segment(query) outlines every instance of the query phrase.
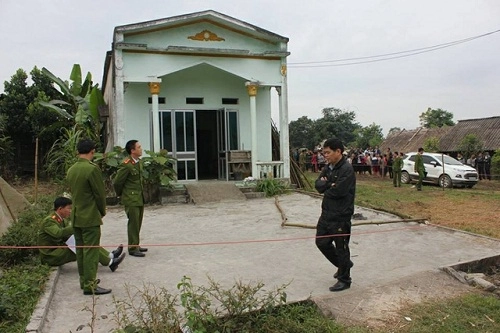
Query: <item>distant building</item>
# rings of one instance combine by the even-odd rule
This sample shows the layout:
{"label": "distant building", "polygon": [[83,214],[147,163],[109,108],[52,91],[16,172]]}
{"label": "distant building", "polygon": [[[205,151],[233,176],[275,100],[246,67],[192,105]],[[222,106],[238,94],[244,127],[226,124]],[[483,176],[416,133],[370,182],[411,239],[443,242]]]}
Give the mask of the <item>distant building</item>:
{"label": "distant building", "polygon": [[[257,179],[272,170],[275,176],[289,178],[287,73],[288,39],[258,27],[212,10],[120,26],[114,28],[112,50],[107,53],[104,69],[103,85],[105,100],[109,107],[107,126],[107,150],[116,145],[124,146],[127,140],[134,138],[140,141],[145,149],[156,151],[167,149],[171,155],[177,159],[177,170],[180,180],[217,179],[225,180],[234,178],[235,164],[231,164],[229,151],[249,151],[248,173]],[[271,93],[276,93],[280,119],[280,161],[272,161],[271,119]]]}
{"label": "distant building", "polygon": [[490,117],[484,118],[461,120],[455,125],[438,128],[420,128],[413,130],[403,130],[390,134],[381,145],[382,152],[390,147],[392,151],[399,151],[406,152],[417,151],[418,147],[423,147],[426,140],[430,138],[437,138],[439,141],[439,152],[446,153],[454,156],[460,151],[459,147],[464,137],[469,134],[475,135],[483,144],[482,150],[487,151],[493,154],[495,150],[500,149],[500,117]]}

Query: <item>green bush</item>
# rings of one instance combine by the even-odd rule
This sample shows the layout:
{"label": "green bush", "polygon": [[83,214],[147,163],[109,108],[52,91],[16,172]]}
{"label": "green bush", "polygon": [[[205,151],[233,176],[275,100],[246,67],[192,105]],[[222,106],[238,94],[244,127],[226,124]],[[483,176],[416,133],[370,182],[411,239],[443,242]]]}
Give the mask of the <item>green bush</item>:
{"label": "green bush", "polygon": [[38,260],[31,258],[31,260],[19,265],[3,270],[0,279],[0,332],[24,332],[27,324],[43,290],[42,286],[44,285],[50,272],[50,267],[40,264]]}
{"label": "green bush", "polygon": [[[48,199],[42,199],[38,205],[29,207],[19,215],[18,220],[12,222],[5,234],[0,237],[0,245],[12,247],[32,247],[37,245],[37,241],[38,227],[42,219],[47,215],[50,210],[50,205],[46,200]],[[3,267],[6,267],[23,263],[38,255],[38,250],[35,248],[8,248],[0,250],[0,262]]]}
{"label": "green bush", "polygon": [[288,187],[287,186],[284,182],[277,179],[271,178],[266,178],[262,179],[259,179],[256,186],[256,190],[260,192],[264,192],[267,197],[271,197],[277,195],[282,194],[286,192]]}
{"label": "green bush", "polygon": [[491,175],[493,175],[492,179],[500,180],[500,149],[497,149],[491,159]]}

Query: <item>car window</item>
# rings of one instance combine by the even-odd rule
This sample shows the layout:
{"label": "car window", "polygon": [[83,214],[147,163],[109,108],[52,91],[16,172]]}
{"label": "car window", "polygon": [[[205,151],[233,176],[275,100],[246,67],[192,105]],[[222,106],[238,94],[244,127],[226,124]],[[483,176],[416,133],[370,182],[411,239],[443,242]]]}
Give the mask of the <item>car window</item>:
{"label": "car window", "polygon": [[415,155],[411,155],[413,156],[410,156],[408,160],[411,161],[413,161],[414,163],[415,159]]}
{"label": "car window", "polygon": [[445,164],[452,165],[462,165],[462,163],[455,159],[449,156],[445,155],[443,155],[443,159]]}
{"label": "car window", "polygon": [[423,160],[424,164],[431,164],[431,162],[435,162],[432,164],[439,165],[440,165],[440,163],[436,161],[433,157],[425,155],[423,155]]}

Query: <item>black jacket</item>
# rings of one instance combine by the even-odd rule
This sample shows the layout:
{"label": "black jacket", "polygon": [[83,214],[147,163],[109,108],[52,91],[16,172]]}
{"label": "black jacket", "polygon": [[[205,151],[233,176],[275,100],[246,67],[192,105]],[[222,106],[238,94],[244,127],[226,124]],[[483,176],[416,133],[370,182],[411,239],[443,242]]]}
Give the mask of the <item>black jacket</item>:
{"label": "black jacket", "polygon": [[[354,212],[354,204],[356,181],[354,172],[351,164],[347,161],[345,157],[342,158],[332,169],[330,165],[325,166],[315,183],[315,187],[318,192],[324,194],[322,205],[322,212],[321,217],[330,220],[349,221]],[[326,177],[326,181],[320,179]]]}

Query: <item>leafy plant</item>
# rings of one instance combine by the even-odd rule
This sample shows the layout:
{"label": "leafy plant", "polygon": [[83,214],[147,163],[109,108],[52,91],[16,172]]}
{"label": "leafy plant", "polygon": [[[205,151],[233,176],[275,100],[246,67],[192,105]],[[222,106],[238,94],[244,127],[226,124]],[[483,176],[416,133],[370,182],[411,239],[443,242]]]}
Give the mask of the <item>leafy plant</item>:
{"label": "leafy plant", "polygon": [[497,149],[491,159],[491,169],[492,179],[495,179],[500,180],[500,149]]}
{"label": "leafy plant", "polygon": [[74,64],[70,76],[71,83],[64,81],[52,73],[47,68],[42,68],[42,73],[60,88],[65,100],[54,99],[48,102],[39,100],[39,104],[56,112],[66,118],[74,120],[74,123],[77,128],[84,131],[85,135],[98,142],[102,126],[99,115],[99,108],[105,105],[104,99],[100,90],[97,85],[92,86],[92,76],[89,71],[82,82],[82,72],[79,64]]}
{"label": "leafy plant", "polygon": [[284,182],[277,179],[271,178],[263,178],[265,179],[260,179],[257,181],[256,190],[260,192],[264,192],[267,197],[269,197],[285,193],[286,192],[288,188]]}
{"label": "leafy plant", "polygon": [[120,165],[127,156],[127,153],[125,149],[119,146],[115,146],[112,151],[105,153],[96,152],[94,156],[94,161],[100,168],[102,172],[104,182],[107,193],[111,196],[115,195],[114,189],[112,181],[115,175],[118,170]]}
{"label": "leafy plant", "polygon": [[29,207],[20,214],[17,221],[13,221],[5,233],[0,238],[0,244],[4,246],[13,247],[0,250],[0,262],[3,267],[6,267],[22,263],[30,260],[38,256],[38,250],[34,248],[22,249],[24,248],[13,248],[16,247],[33,247],[37,245],[38,224],[45,217],[50,208],[50,205],[43,197],[39,205]]}
{"label": "leafy plant", "polygon": [[0,173],[4,178],[9,172],[9,165],[14,155],[14,148],[11,138],[7,135],[5,130],[6,126],[6,116],[0,114],[0,153],[2,157],[0,160]]}
{"label": "leafy plant", "polygon": [[172,180],[176,179],[176,174],[174,167],[175,159],[169,156],[167,150],[163,149],[157,153],[149,150],[145,151],[148,156],[143,157],[141,161],[143,168],[144,185],[146,194],[149,202],[155,202],[159,201],[159,187],[164,186],[169,187]]}
{"label": "leafy plant", "polygon": [[430,152],[439,152],[439,138],[433,137],[428,137],[424,142],[423,147],[425,151]]}
{"label": "leafy plant", "polygon": [[458,147],[458,148],[463,154],[466,160],[467,159],[473,154],[475,154],[480,151],[481,151],[483,146],[483,142],[474,134],[467,134],[461,141]]}
{"label": "leafy plant", "polygon": [[77,160],[77,144],[83,137],[83,131],[74,127],[69,129],[63,128],[62,131],[62,137],[56,141],[50,149],[45,157],[45,171],[50,176],[57,179],[64,179],[67,171]]}

